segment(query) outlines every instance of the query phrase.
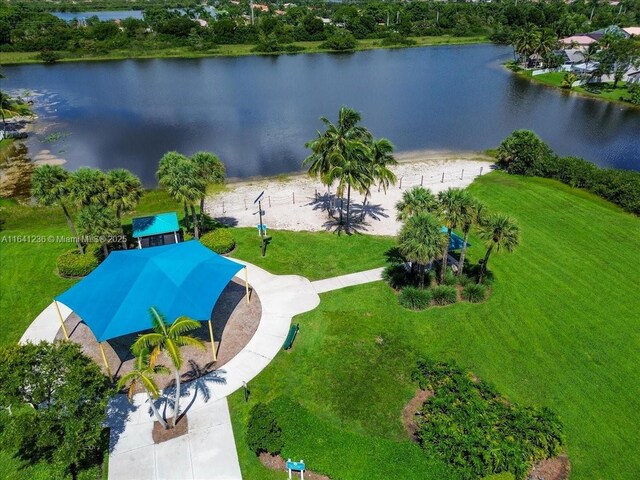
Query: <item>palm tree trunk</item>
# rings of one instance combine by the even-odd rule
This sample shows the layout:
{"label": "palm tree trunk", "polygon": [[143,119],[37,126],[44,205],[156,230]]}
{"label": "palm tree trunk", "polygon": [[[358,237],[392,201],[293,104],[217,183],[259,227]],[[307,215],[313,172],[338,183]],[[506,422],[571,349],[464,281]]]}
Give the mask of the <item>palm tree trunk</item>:
{"label": "palm tree trunk", "polygon": [[176,386],[176,390],[174,402],[174,413],[173,424],[172,428],[175,428],[179,414],[179,410],[180,388],[180,374],[178,369],[176,367],[175,372]]}
{"label": "palm tree trunk", "polygon": [[493,248],[493,243],[487,250],[482,265],[479,278],[478,280],[478,284],[482,283],[486,271],[486,267],[491,253]]}
{"label": "palm tree trunk", "polygon": [[469,234],[469,230],[467,229],[464,233],[463,244],[458,265],[458,270],[457,275],[459,278],[462,274],[463,269],[464,265],[464,260],[466,253],[468,236]]}
{"label": "palm tree trunk", "polygon": [[184,212],[184,219],[185,227],[187,230],[191,230],[190,229],[189,211],[188,208],[186,200],[183,204]]}
{"label": "palm tree trunk", "polygon": [[108,257],[109,253],[106,241],[105,243],[102,243],[102,247],[105,259]]}
{"label": "palm tree trunk", "polygon": [[128,250],[127,245],[126,236],[125,236],[123,227],[121,221],[121,209],[122,208],[118,207],[116,213],[119,225],[120,225],[121,243],[122,246],[124,250]]}
{"label": "palm tree trunk", "polygon": [[443,283],[446,275],[446,271],[448,251],[451,239],[451,232],[452,232],[451,228],[448,228],[447,241],[446,245],[443,252],[442,263],[441,268],[440,279],[440,283]]}
{"label": "palm tree trunk", "polygon": [[195,207],[192,205],[190,206],[193,220],[194,228],[194,237],[199,240],[199,230],[198,217],[196,213]]}
{"label": "palm tree trunk", "polygon": [[152,410],[155,416],[158,421],[163,427],[165,429],[169,428],[166,422],[162,417],[157,409],[149,392],[147,392],[148,399]]}
{"label": "palm tree trunk", "polygon": [[81,254],[84,254],[84,249],[82,243],[81,243],[74,225],[72,220],[65,205],[63,204],[62,203],[62,208],[69,227],[76,242],[78,248]]}
{"label": "palm tree trunk", "polygon": [[425,270],[425,266],[423,265],[419,265],[420,276],[420,280],[419,285],[420,289],[424,289],[424,282]]}
{"label": "palm tree trunk", "polygon": [[204,225],[204,212],[205,200],[205,196],[202,196],[200,200],[200,224],[203,225]]}
{"label": "palm tree trunk", "polygon": [[351,187],[349,182],[348,186],[347,205],[346,232],[348,235],[350,232],[350,224],[349,226],[350,220],[350,195]]}

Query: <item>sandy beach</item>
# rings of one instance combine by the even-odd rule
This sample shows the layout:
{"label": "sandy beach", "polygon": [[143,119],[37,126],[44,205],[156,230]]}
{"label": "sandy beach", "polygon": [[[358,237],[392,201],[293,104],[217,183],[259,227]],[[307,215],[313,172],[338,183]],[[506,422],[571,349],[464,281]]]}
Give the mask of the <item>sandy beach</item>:
{"label": "sandy beach", "polygon": [[[205,212],[231,226],[257,226],[259,222],[258,206],[252,202],[264,191],[262,199],[263,221],[269,229],[303,231],[332,231],[338,228],[340,199],[335,198],[335,185],[328,189],[317,180],[302,173],[272,178],[230,183],[227,191],[209,197],[206,202]],[[363,196],[352,191],[351,206],[352,229],[359,232],[377,235],[396,235],[401,225],[395,218],[394,206],[401,198],[404,191],[414,186],[422,185],[436,193],[451,187],[467,187],[477,176],[491,172],[492,158],[473,152],[417,151],[413,152],[402,152],[395,154],[400,164],[392,168],[398,179],[397,184],[384,191],[373,188],[363,207]]]}

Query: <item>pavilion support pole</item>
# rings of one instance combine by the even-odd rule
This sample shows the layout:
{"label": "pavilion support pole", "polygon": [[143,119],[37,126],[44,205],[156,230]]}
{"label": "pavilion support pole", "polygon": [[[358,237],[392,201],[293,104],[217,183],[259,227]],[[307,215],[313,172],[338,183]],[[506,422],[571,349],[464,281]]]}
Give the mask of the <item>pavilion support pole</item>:
{"label": "pavilion support pole", "polygon": [[210,319],[208,322],[209,326],[209,330],[211,342],[211,346],[212,352],[213,362],[217,362],[216,348],[215,346],[213,330],[212,322]]}
{"label": "pavilion support pole", "polygon": [[54,303],[56,308],[59,320],[66,340],[69,340],[69,336],[60,311],[57,301],[54,298]]}
{"label": "pavilion support pole", "polygon": [[113,381],[113,379],[109,365],[103,348],[102,342],[98,342],[103,360],[110,380]]}
{"label": "pavilion support pole", "polygon": [[245,265],[245,279],[246,297],[246,301],[248,305],[250,302],[250,295],[248,277],[248,269]]}

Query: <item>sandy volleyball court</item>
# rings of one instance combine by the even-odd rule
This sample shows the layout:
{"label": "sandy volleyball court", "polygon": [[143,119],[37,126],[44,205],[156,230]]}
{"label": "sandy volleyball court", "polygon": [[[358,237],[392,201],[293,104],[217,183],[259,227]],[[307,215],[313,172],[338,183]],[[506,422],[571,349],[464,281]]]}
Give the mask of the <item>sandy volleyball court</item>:
{"label": "sandy volleyball court", "polygon": [[[335,230],[338,226],[340,200],[335,197],[335,186],[328,189],[317,180],[301,174],[284,177],[264,179],[229,184],[229,190],[208,198],[205,209],[209,215],[233,226],[255,226],[259,224],[258,207],[252,202],[264,190],[262,202],[264,221],[269,229],[303,231]],[[466,187],[479,175],[488,173],[492,169],[491,158],[473,152],[443,152],[421,151],[417,152],[403,152],[396,155],[400,164],[393,168],[399,182],[385,192],[375,187],[363,205],[363,196],[352,191],[352,209],[353,229],[360,232],[378,235],[395,235],[401,226],[395,217],[394,206],[400,199],[404,191],[416,185],[422,185],[436,193],[451,187]]]}

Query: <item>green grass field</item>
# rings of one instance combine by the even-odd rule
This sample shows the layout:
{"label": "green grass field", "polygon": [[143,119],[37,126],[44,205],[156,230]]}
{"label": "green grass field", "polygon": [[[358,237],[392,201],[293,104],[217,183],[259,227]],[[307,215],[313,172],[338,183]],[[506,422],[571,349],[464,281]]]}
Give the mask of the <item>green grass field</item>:
{"label": "green grass field", "polygon": [[[255,45],[245,44],[231,44],[229,45],[221,45],[216,48],[198,51],[187,47],[178,47],[158,49],[132,50],[114,50],[104,54],[89,53],[83,54],[62,51],[57,53],[61,56],[59,62],[116,60],[131,58],[199,58],[217,56],[231,56],[266,55],[254,52]],[[442,36],[434,36],[412,37],[416,44],[411,46],[450,45],[482,43],[490,42],[487,36],[456,37],[444,35]],[[2,52],[2,63],[7,65],[16,64],[42,63],[38,52]],[[382,48],[407,48],[401,45],[389,47],[382,47],[380,38],[359,40],[356,50],[366,50]],[[300,53],[318,53],[330,51],[320,47],[321,42],[317,41],[297,42],[294,44],[304,49]]]}
{"label": "green grass field", "polygon": [[[568,93],[572,92],[581,95],[593,98],[616,102],[626,105],[634,105],[628,100],[630,96],[625,82],[619,82],[615,89],[612,84],[597,84],[586,87],[582,86],[575,87],[570,90],[566,89],[561,90]],[[522,75],[538,83],[559,88],[561,88],[564,72],[552,72],[535,76],[531,76],[531,71],[522,72]]]}
{"label": "green grass field", "polygon": [[[568,453],[573,464],[572,479],[636,479],[640,468],[637,446],[640,442],[640,387],[637,381],[637,366],[640,361],[640,300],[637,293],[640,258],[640,220],[594,196],[550,180],[513,177],[496,173],[477,179],[470,190],[492,208],[512,214],[522,226],[522,245],[512,254],[495,255],[490,262],[496,279],[491,298],[482,305],[462,304],[415,313],[400,308],[393,292],[382,282],[322,294],[320,307],[295,319],[302,325],[292,351],[280,354],[266,370],[249,384],[252,396],[247,406],[240,391],[230,398],[235,437],[245,478],[281,478],[263,468],[246,446],[244,439],[248,409],[256,401],[272,401],[286,438],[284,457],[305,458],[308,468],[328,474],[333,479],[390,478],[443,479],[451,475],[436,459],[428,458],[406,439],[401,422],[401,411],[416,389],[408,377],[417,357],[426,354],[438,359],[452,359],[492,383],[513,401],[533,405],[547,405],[559,413],[565,425]],[[483,253],[477,238],[472,238],[471,259],[475,260]]]}

